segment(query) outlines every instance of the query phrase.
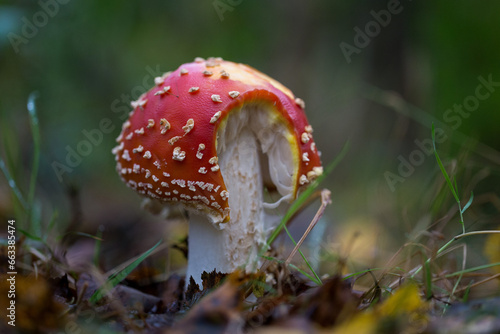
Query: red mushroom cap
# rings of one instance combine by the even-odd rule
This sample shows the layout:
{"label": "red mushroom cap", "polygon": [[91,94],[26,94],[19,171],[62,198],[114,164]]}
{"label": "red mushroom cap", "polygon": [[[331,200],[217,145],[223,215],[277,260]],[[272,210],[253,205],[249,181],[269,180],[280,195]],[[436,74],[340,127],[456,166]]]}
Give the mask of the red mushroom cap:
{"label": "red mushroom cap", "polygon": [[217,130],[225,125],[225,119],[234,110],[239,110],[244,104],[255,103],[266,104],[273,116],[273,121],[283,123],[289,131],[287,138],[293,155],[294,169],[292,184],[294,199],[299,188],[310,182],[322,173],[321,162],[312,137],[312,128],[308,123],[304,111],[304,102],[293,95],[291,91],[278,82],[249,66],[213,58],[206,60],[198,58],[194,62],[185,64],[174,70],[154,79],[156,86],[132,103],[133,110],[128,121],[123,124],[122,132],[117,139],[119,145],[113,149],[117,162],[117,170],[126,184],[145,196],[168,202],[179,202],[188,207],[207,212],[215,223],[229,221],[228,193],[218,164],[217,147]]}

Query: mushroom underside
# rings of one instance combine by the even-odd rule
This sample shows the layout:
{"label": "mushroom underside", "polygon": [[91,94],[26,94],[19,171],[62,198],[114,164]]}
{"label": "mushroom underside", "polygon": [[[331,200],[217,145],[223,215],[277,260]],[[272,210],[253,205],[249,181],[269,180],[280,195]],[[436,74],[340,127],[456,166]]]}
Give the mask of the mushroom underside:
{"label": "mushroom underside", "polygon": [[[229,196],[230,219],[228,223],[214,225],[205,217],[195,214],[190,215],[189,230],[189,253],[187,277],[192,276],[197,283],[201,285],[201,274],[205,271],[209,272],[215,270],[227,273],[241,267],[248,271],[254,271],[259,264],[258,252],[265,244],[267,233],[280,221],[275,208],[286,200],[293,197],[295,180],[297,172],[292,150],[292,135],[283,120],[274,109],[265,104],[246,104],[238,110],[232,110],[220,126],[217,135],[217,152],[220,168]],[[275,188],[280,197],[275,205],[264,203],[264,183],[268,189]]]}

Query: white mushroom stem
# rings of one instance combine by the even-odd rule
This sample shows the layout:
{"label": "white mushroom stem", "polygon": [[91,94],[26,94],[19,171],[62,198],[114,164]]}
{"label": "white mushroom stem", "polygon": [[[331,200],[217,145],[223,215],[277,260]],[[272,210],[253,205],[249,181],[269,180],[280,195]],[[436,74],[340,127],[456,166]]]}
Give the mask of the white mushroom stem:
{"label": "white mushroom stem", "polygon": [[195,214],[191,214],[189,229],[189,252],[187,277],[193,276],[194,280],[201,286],[201,275],[203,271],[210,272],[216,270],[225,273],[233,272],[239,267],[249,271],[254,271],[258,262],[257,254],[264,241],[263,186],[259,160],[259,148],[254,133],[245,126],[232,141],[226,142],[225,150],[219,157],[219,165],[229,194],[230,220],[227,224],[221,224],[220,230],[212,224],[207,219]]}
{"label": "white mushroom stem", "polygon": [[[281,204],[292,199],[295,165],[289,140],[293,136],[288,128],[267,105],[252,104],[244,106],[241,110],[233,110],[225,122],[220,127],[217,134],[217,148],[218,162],[229,196],[230,219],[228,223],[215,225],[208,219],[194,213],[190,216],[189,247],[187,278],[191,277],[202,287],[201,273],[215,270],[224,273],[229,273],[241,268],[249,272],[255,271],[259,265],[258,253],[265,244],[267,234],[279,221],[279,217],[264,211],[264,209],[274,209]],[[271,181],[283,198],[272,204],[263,203],[263,180]]]}
{"label": "white mushroom stem", "polygon": [[189,218],[188,261],[186,280],[186,288],[189,284],[189,278],[192,276],[196,283],[203,289],[201,275],[204,271],[210,272],[216,269],[222,272],[229,272],[228,263],[224,255],[224,236],[222,231],[218,229],[204,216],[191,212]]}

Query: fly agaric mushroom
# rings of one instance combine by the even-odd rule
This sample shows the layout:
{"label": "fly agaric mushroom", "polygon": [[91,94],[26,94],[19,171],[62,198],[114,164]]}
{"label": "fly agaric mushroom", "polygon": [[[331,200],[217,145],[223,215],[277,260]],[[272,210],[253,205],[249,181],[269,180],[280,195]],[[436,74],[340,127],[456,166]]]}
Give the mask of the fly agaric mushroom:
{"label": "fly agaric mushroom", "polygon": [[[112,150],[117,162],[117,171],[128,186],[147,197],[164,202],[177,204],[191,212],[189,222],[189,239],[187,281],[191,275],[197,283],[201,283],[201,273],[216,270],[227,274],[243,266],[248,271],[255,271],[259,249],[265,244],[267,232],[272,228],[267,209],[275,208],[284,201],[292,201],[301,189],[323,173],[321,162],[312,137],[313,131],[304,114],[304,102],[283,85],[251,67],[215,58],[198,58],[193,62],[182,65],[176,70],[155,78],[155,87],[130,104],[133,109],[117,140],[119,145]],[[264,185],[271,183],[282,197],[274,204],[264,203],[263,195]]]}

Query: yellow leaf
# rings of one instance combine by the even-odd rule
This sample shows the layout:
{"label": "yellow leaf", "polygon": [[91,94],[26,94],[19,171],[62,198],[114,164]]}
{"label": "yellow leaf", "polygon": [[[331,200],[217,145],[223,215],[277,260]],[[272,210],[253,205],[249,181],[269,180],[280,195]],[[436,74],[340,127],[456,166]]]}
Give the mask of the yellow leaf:
{"label": "yellow leaf", "polygon": [[421,312],[424,308],[424,312],[427,307],[426,303],[421,299],[418,289],[415,285],[407,285],[400,288],[380,306],[377,310],[380,315],[388,317],[393,317],[411,313],[416,312]]}
{"label": "yellow leaf", "polygon": [[369,334],[376,333],[377,327],[377,320],[373,312],[363,313],[359,314],[353,318],[349,321],[345,322],[338,326],[334,328],[332,333],[335,334],[353,333],[360,334]]}
{"label": "yellow leaf", "polygon": [[359,314],[348,321],[335,328],[333,332],[338,334],[343,333],[369,334],[376,333],[385,333],[389,328],[392,330],[404,330],[407,332],[418,332],[426,327],[427,323],[427,315],[428,305],[420,296],[418,289],[415,285],[407,285],[400,288],[391,296],[386,301],[372,309]]}
{"label": "yellow leaf", "polygon": [[[485,243],[484,250],[485,255],[487,256],[491,264],[492,263],[496,263],[500,262],[500,234],[490,234],[487,238]],[[492,267],[492,270],[498,273],[500,273],[500,266],[495,266],[497,267]]]}

